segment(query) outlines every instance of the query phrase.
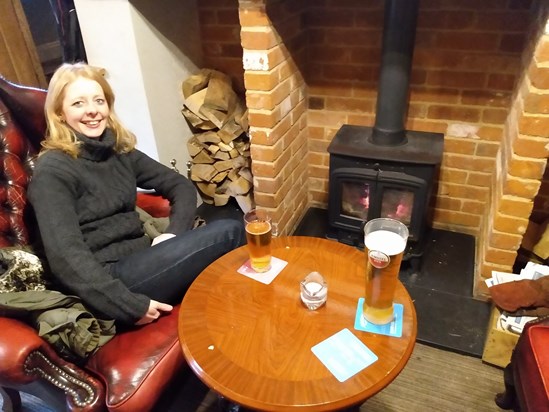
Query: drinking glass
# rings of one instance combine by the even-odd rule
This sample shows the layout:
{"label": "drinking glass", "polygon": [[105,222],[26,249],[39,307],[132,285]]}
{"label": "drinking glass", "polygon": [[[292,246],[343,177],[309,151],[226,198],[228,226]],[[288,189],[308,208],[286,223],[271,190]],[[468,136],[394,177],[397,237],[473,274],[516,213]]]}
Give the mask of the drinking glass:
{"label": "drinking glass", "polygon": [[301,300],[309,310],[315,310],[322,306],[326,302],[327,298],[328,286],[323,277],[319,272],[311,272],[300,282]]}
{"label": "drinking glass", "polygon": [[267,211],[264,210],[252,209],[244,215],[244,220],[251,268],[255,271],[260,273],[268,271],[271,267],[271,250],[272,228],[271,218]]}
{"label": "drinking glass", "polygon": [[366,266],[365,298],[363,305],[363,317],[368,321],[374,324],[385,324],[393,321],[393,299],[401,264],[409,233],[407,226],[399,221],[388,218],[378,218],[368,221],[364,228],[364,235]]}

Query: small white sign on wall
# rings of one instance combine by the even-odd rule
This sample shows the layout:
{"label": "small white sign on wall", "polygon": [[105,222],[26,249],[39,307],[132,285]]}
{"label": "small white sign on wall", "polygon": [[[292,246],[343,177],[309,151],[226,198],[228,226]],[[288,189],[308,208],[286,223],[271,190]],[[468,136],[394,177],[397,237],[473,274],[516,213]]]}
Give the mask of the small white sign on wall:
{"label": "small white sign on wall", "polygon": [[245,70],[258,71],[269,71],[268,57],[267,53],[263,52],[248,51],[244,51],[243,56],[243,66]]}

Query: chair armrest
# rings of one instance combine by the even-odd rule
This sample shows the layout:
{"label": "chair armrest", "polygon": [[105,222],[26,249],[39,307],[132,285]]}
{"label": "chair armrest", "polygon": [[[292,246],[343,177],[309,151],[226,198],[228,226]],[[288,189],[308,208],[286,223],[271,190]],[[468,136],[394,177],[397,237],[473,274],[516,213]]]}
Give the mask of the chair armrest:
{"label": "chair armrest", "polygon": [[25,370],[25,363],[30,353],[42,350],[47,344],[38,335],[34,329],[20,321],[10,318],[0,317],[0,329],[2,333],[0,337],[0,384],[15,383],[22,384],[29,383],[36,380],[37,376],[29,375]]}
{"label": "chair armrest", "polygon": [[186,365],[178,337],[178,319],[180,305],[176,305],[170,313],[162,316],[154,322],[146,325],[118,333],[115,337],[91,356],[86,363],[86,369],[102,379],[107,389],[105,404],[110,412],[127,412],[151,410],[161,395],[163,390]]}
{"label": "chair armrest", "polygon": [[169,217],[170,213],[170,205],[168,200],[159,195],[154,193],[137,192],[137,206],[154,217]]}
{"label": "chair armrest", "polygon": [[47,342],[41,339],[33,328],[18,320],[4,317],[0,317],[0,328],[2,332],[0,336],[0,384],[9,387],[23,385],[41,379],[45,380],[64,391],[67,396],[67,401],[69,408],[90,411],[97,410],[104,404],[105,390],[101,382],[77,366],[60,358]]}

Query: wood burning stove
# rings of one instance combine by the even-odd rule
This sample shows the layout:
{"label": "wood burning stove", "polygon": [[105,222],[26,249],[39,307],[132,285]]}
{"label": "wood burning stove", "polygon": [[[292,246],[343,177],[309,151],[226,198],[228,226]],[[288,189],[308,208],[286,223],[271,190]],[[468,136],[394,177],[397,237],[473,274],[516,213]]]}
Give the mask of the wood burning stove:
{"label": "wood burning stove", "polygon": [[409,80],[417,19],[418,0],[386,0],[382,53],[375,122],[374,128],[345,125],[337,132],[328,148],[330,155],[329,200],[329,236],[345,243],[363,247],[362,227],[366,221],[379,217],[390,217],[401,221],[408,226],[410,233],[405,259],[421,256],[428,223],[427,213],[434,180],[443,155],[443,134],[405,130],[404,126],[406,114]]}
{"label": "wood burning stove", "polygon": [[381,146],[371,143],[369,139],[374,129],[366,127],[346,125],[339,130],[328,148],[330,155],[329,200],[329,230],[328,237],[334,238],[342,242],[363,247],[362,227],[365,222],[377,217],[389,217],[399,220],[408,226],[410,233],[407,257],[421,255],[423,242],[428,222],[428,206],[432,191],[434,179],[438,171],[443,149],[443,134],[408,131],[406,144],[398,146]]}

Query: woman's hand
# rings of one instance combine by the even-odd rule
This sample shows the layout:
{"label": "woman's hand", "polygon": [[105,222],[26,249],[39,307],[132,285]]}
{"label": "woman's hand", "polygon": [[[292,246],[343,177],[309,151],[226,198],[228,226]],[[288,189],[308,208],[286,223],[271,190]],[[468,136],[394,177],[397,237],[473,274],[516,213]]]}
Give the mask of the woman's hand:
{"label": "woman's hand", "polygon": [[145,315],[139,320],[134,324],[139,325],[144,325],[152,322],[157,319],[161,316],[163,312],[169,312],[173,309],[172,305],[167,304],[153,300],[151,300],[147,311]]}

